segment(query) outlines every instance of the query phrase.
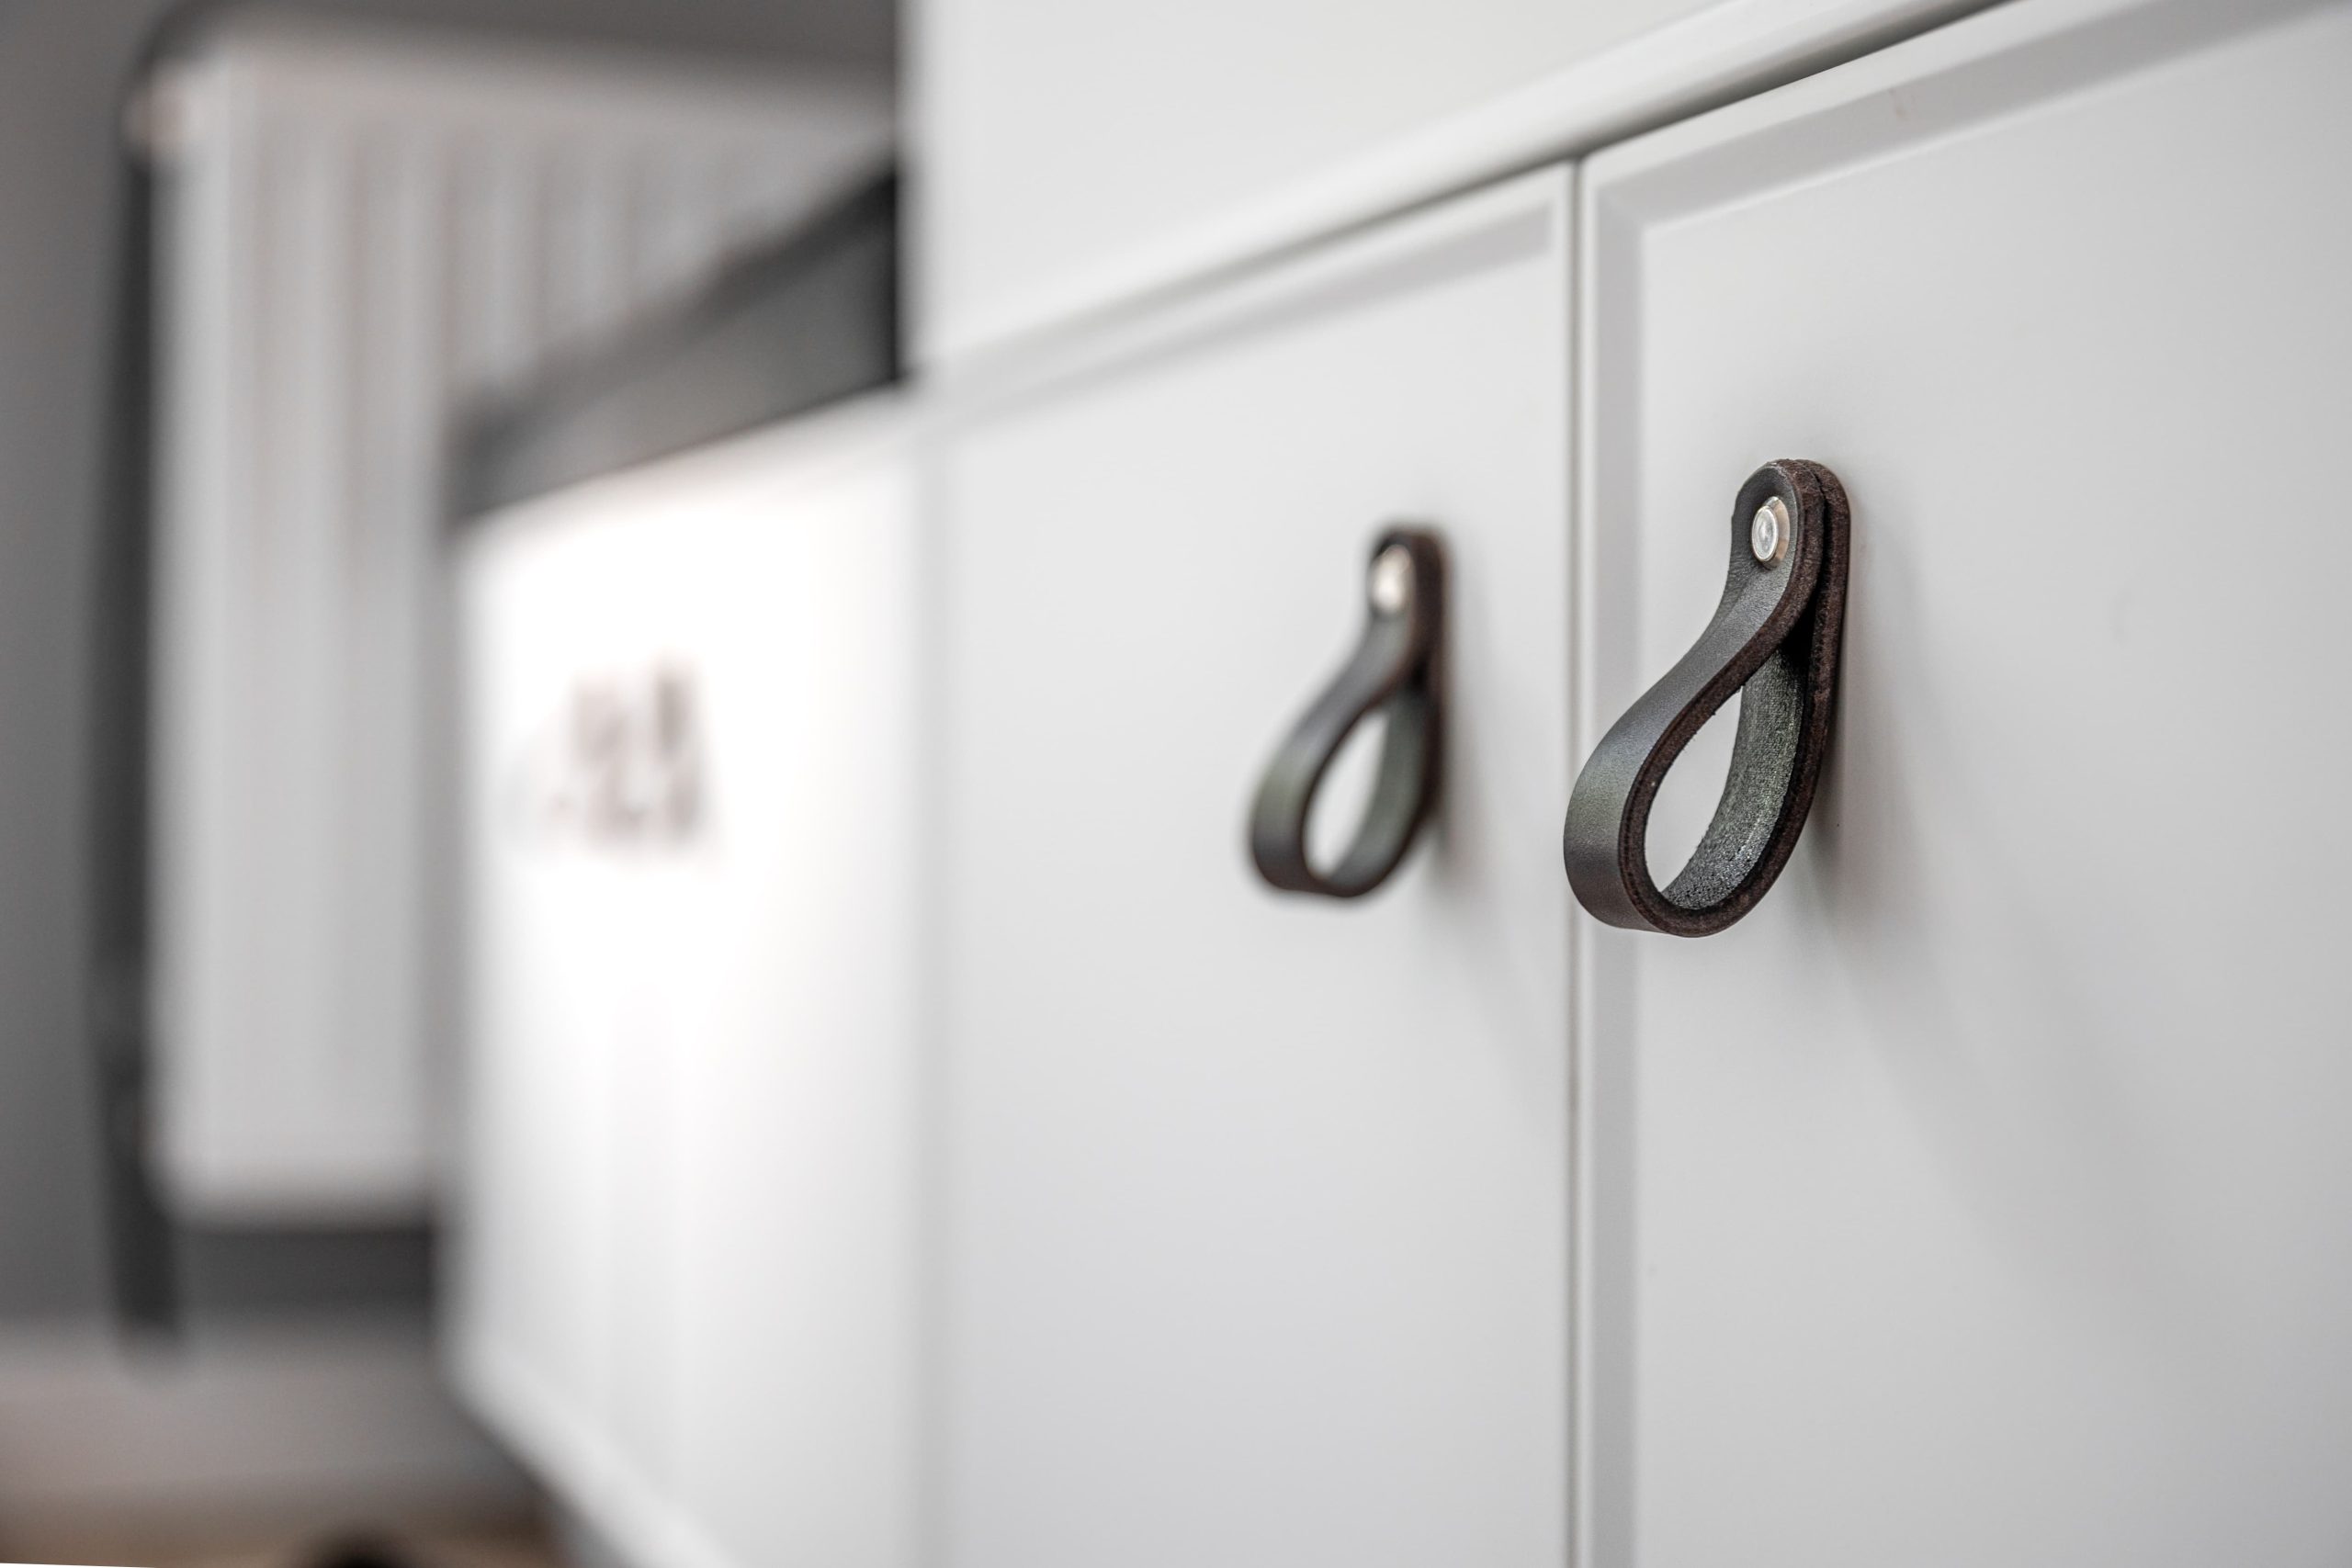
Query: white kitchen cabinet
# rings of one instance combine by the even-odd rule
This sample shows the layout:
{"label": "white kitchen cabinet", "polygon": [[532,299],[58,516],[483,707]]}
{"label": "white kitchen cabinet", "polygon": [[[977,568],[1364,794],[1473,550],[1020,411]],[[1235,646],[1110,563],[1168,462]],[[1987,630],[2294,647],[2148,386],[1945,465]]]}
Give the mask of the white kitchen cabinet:
{"label": "white kitchen cabinet", "polygon": [[[1722,588],[1725,511],[1744,475],[1779,456],[1827,463],[1851,493],[1853,560],[1837,738],[1813,819],[1781,883],[1741,926],[1697,942],[1578,925],[1581,1538],[1591,1568],[1882,1568],[1887,1564],[2341,1564],[2352,1555],[2352,1147],[2340,1124],[2352,1095],[2352,946],[2342,586],[2352,575],[2339,461],[2352,421],[2352,6],[2030,0],[1601,154],[1581,185],[1577,754],[1691,643]],[[1651,846],[1657,869],[1694,840],[1722,778],[1720,747],[1679,768]]]}
{"label": "white kitchen cabinet", "polygon": [[[2352,576],[2330,463],[2351,421],[2350,5],[2020,0],[1645,136],[1228,271],[1177,246],[1179,292],[1042,335],[1085,291],[1017,244],[994,262],[1060,304],[989,318],[978,269],[959,344],[1008,340],[923,386],[917,457],[838,416],[514,509],[473,543],[476,1104],[458,1346],[481,1403],[647,1568],[804,1562],[954,1568],[1626,1568],[2337,1564],[2352,1556],[2352,1166],[2346,873],[2337,587]],[[1699,942],[1623,933],[1573,913],[1558,840],[1575,762],[1704,626],[1723,584],[1725,510],[1747,473],[1779,457],[1828,465],[1854,502],[1842,694],[1823,789],[1786,874],[1744,922]],[[1445,799],[1397,877],[1359,902],[1275,894],[1252,871],[1244,821],[1264,763],[1359,635],[1369,541],[1396,523],[1435,529],[1448,544]],[[588,688],[658,737],[666,671],[696,690],[695,831],[605,842],[542,776]],[[1668,781],[1652,834],[1660,873],[1696,840],[1722,781],[1728,712]],[[1766,58],[1746,55],[1619,100],[1687,101]],[[677,782],[660,750],[619,775],[640,806]],[[985,200],[951,159],[925,203]]]}
{"label": "white kitchen cabinet", "polygon": [[[956,410],[931,457],[940,555],[935,1174],[936,1541],[952,1568],[1461,1564],[1553,1568],[1566,1552],[1568,1410],[1567,894],[1557,865],[1558,812],[1567,786],[1568,175],[1554,170],[1470,196],[1091,342]],[[1243,827],[1260,769],[1359,635],[1368,542],[1399,519],[1440,530],[1451,549],[1451,738],[1443,807],[1394,882],[1355,903],[1271,892],[1253,874]]]}
{"label": "white kitchen cabinet", "polygon": [[474,525],[460,558],[468,681],[466,812],[469,1117],[455,1256],[454,1363],[476,1405],[626,1559],[645,1568],[741,1568],[797,1563],[901,1568],[914,1548],[916,670],[920,652],[914,515],[899,409],[871,400],[525,502]]}

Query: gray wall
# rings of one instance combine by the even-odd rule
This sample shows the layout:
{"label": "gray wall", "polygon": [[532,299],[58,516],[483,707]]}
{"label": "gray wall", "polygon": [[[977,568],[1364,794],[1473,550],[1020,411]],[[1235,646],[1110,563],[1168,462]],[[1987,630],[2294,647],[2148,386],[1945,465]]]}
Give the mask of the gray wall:
{"label": "gray wall", "polygon": [[[120,83],[166,0],[0,0],[0,1319],[87,1314],[104,1300],[96,1151],[83,1009],[88,902],[85,873],[92,592],[112,261],[113,125]],[[892,59],[896,21],[890,0],[298,0],[298,8],[718,51],[876,63]]]}

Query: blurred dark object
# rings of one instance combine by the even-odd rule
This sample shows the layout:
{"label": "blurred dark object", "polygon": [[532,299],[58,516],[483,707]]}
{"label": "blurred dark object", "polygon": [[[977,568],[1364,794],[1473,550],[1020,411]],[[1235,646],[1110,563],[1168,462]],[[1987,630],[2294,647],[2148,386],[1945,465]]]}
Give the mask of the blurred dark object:
{"label": "blurred dark object", "polygon": [[896,172],[878,177],[785,241],[736,263],[702,295],[673,313],[649,321],[620,342],[535,386],[518,401],[481,412],[455,468],[453,511],[460,518],[784,420],[901,379],[904,365],[899,292],[900,253],[899,181]]}
{"label": "blurred dark object", "polygon": [[87,1011],[96,1070],[109,1291],[116,1319],[135,1332],[169,1332],[179,1320],[171,1232],[146,1156],[152,1117],[148,990],[150,828],[148,809],[152,567],[157,356],[154,175],[136,136],[134,105],[155,65],[185,42],[216,8],[213,0],[190,0],[164,13],[118,92],[113,343],[105,395],[92,650],[94,692],[90,804],[91,975]]}
{"label": "blurred dark object", "polygon": [[414,1555],[388,1536],[369,1531],[358,1531],[334,1539],[300,1557],[295,1568],[435,1568],[430,1560]]}

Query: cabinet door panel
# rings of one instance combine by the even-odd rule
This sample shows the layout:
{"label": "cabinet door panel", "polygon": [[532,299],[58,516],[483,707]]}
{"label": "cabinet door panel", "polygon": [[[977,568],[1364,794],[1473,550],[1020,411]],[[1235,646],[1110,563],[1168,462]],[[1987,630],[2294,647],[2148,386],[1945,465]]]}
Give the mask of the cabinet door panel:
{"label": "cabinet door panel", "polygon": [[[945,505],[943,1156],[944,1550],[958,1568],[1558,1563],[1566,1549],[1566,904],[1555,841],[1566,776],[1566,176],[1520,180],[1227,291],[999,395],[943,445],[938,479]],[[1274,894],[1255,879],[1243,823],[1260,768],[1359,635],[1368,542],[1397,519],[1441,529],[1452,551],[1452,730],[1443,809],[1395,882],[1355,903]]]}
{"label": "cabinet door panel", "polygon": [[475,1404],[623,1558],[645,1568],[902,1568],[915,1557],[916,1179],[917,534],[900,405],[875,398],[523,502],[479,525],[460,550],[467,651],[468,1137],[456,1226],[452,1359]]}
{"label": "cabinet door panel", "polygon": [[[1592,1564],[2336,1563],[2352,1555],[2352,1247],[2348,937],[2341,584],[2352,577],[2338,460],[2352,417],[2352,208],[2341,197],[2352,131],[2352,8],[2211,4],[2124,7],[2035,0],[1609,152],[1587,168],[1581,308],[1589,352],[1579,488],[1580,750],[1690,643],[1721,590],[1725,507],[1750,468],[1783,455],[1826,462],[1852,494],[1854,560],[1837,738],[1814,819],[1782,883],[1742,926],[1694,943],[1577,925],[1586,1213],[1584,1518]],[[1696,758],[1661,833],[1688,845],[1713,799]]]}

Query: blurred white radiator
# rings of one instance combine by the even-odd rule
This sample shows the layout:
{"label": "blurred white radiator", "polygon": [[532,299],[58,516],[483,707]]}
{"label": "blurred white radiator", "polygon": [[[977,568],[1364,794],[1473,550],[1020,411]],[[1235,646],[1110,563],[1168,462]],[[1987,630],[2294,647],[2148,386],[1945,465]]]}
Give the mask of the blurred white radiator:
{"label": "blurred white radiator", "polygon": [[422,1206],[435,1157],[431,859],[432,698],[444,635],[436,548],[442,519],[443,435],[455,408],[517,382],[654,300],[688,288],[744,243],[785,230],[888,157],[891,121],[886,95],[864,81],[685,67],[631,56],[557,54],[280,25],[220,30],[157,78],[145,116],[159,167],[160,403],[153,685],[155,1160],[173,1207],[186,1215],[243,1222],[393,1216]]}

